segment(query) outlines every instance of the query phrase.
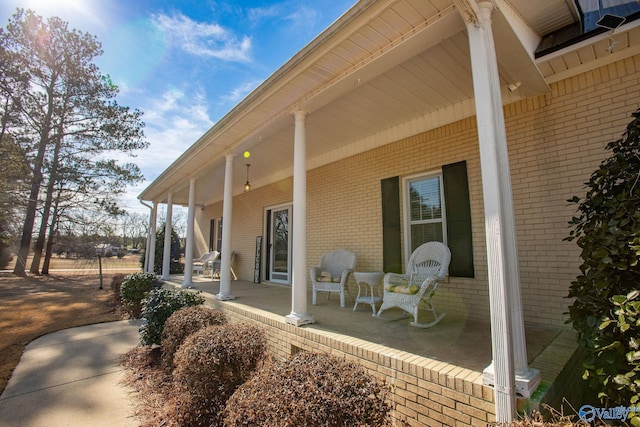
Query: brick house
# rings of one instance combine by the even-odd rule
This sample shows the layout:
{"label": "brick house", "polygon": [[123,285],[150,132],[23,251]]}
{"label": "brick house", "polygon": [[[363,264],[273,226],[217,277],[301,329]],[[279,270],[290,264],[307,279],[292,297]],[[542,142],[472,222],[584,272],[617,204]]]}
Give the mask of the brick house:
{"label": "brick house", "polygon": [[[384,1],[362,0],[266,80],[200,138],[138,197],[153,204],[152,217],[159,203],[189,206],[184,286],[191,285],[190,262],[208,250],[222,251],[219,300],[233,299],[233,287],[227,269],[234,251],[234,270],[242,280],[282,283],[291,286],[293,310],[285,322],[297,326],[315,321],[307,308],[308,269],[327,251],[341,247],[357,252],[357,270],[399,271],[413,249],[426,240],[442,240],[450,246],[453,255],[448,282],[438,290],[437,303],[449,313],[491,320],[495,345],[493,371],[484,373],[496,385],[493,400],[498,421],[513,413],[514,390],[526,396],[538,383],[521,354],[526,347],[521,323],[564,328],[568,286],[578,273],[579,253],[575,243],[564,242],[573,210],[566,200],[583,192],[583,184],[605,156],[604,145],[620,136],[640,100],[640,5],[634,1],[613,1],[609,9],[591,10],[586,0],[506,0],[480,1],[470,0]],[[251,190],[244,192],[244,182],[250,182]],[[613,24],[598,19],[612,16]]]}

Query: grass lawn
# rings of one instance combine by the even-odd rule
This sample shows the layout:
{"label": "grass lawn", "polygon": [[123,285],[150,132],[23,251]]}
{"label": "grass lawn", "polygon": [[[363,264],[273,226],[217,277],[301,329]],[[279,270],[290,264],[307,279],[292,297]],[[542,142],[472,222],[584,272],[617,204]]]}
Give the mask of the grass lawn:
{"label": "grass lawn", "polygon": [[[52,271],[51,276],[37,276],[17,277],[8,272],[0,272],[0,393],[4,390],[9,379],[23,352],[25,346],[33,340],[48,333],[68,328],[90,324],[120,320],[121,316],[108,304],[111,278],[117,271],[110,271],[103,275],[103,289],[99,289],[100,282],[98,274],[93,271],[89,263],[70,260],[52,265],[52,269],[72,269],[64,272]],[[126,273],[130,263],[135,268],[134,260],[125,260],[117,264],[123,267]],[[83,263],[86,267],[80,268]]]}

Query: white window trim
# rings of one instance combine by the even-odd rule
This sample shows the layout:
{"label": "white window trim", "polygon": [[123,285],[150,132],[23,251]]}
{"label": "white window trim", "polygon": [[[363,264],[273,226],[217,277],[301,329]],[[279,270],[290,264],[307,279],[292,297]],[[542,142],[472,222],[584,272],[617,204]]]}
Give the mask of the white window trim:
{"label": "white window trim", "polygon": [[404,177],[402,178],[402,188],[403,206],[402,219],[404,223],[404,262],[405,266],[411,254],[411,230],[410,207],[410,200],[409,183],[421,179],[426,179],[434,177],[439,177],[442,214],[443,234],[443,243],[447,245],[446,208],[444,198],[444,190],[443,173],[441,169],[429,171]]}

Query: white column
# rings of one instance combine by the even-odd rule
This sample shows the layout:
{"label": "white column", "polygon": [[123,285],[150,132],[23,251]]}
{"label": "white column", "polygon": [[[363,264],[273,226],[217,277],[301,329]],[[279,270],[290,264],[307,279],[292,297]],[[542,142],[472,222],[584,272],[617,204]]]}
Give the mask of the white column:
{"label": "white column", "polygon": [[172,193],[168,193],[167,200],[167,210],[165,227],[165,231],[163,253],[163,257],[162,274],[161,278],[164,280],[168,280],[170,276],[172,236]]}
{"label": "white column", "polygon": [[189,288],[193,287],[192,277],[193,259],[194,233],[195,209],[195,201],[196,179],[191,177],[189,188],[188,208],[187,229],[187,233],[185,245],[185,260],[184,279],[181,286],[184,288]]}
{"label": "white column", "polygon": [[149,239],[149,246],[147,249],[147,272],[154,273],[155,259],[156,232],[157,210],[157,204],[154,200],[150,216]]}
{"label": "white column", "polygon": [[305,119],[307,112],[297,110],[294,114],[295,121],[294,138],[294,162],[293,185],[293,230],[292,291],[292,312],[284,318],[287,323],[299,326],[315,322],[313,316],[307,312],[307,279],[308,273],[306,263],[306,172],[306,142]]}
{"label": "white column", "polygon": [[231,283],[231,254],[232,250],[231,243],[232,212],[233,200],[233,165],[235,154],[226,155],[225,173],[223,203],[223,218],[222,241],[220,260],[220,290],[215,299],[223,301],[236,299],[230,292]]}
{"label": "white column", "polygon": [[[457,4],[461,10],[471,11],[467,16],[466,23],[469,38],[481,162],[484,202],[490,300],[493,362],[484,372],[484,384],[494,384],[496,415],[497,422],[510,422],[516,413],[516,390],[528,398],[539,382],[540,378],[539,372],[528,368],[526,356],[526,346],[522,313],[515,225],[506,134],[496,55],[491,23],[492,4],[487,1],[481,2],[458,0]],[[528,375],[525,384],[516,388],[516,373]]]}

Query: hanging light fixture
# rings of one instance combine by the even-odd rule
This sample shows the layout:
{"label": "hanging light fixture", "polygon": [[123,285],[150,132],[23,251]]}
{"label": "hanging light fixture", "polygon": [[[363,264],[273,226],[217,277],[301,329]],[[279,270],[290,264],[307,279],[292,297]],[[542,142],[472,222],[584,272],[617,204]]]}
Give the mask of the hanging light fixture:
{"label": "hanging light fixture", "polygon": [[247,192],[251,190],[251,185],[249,181],[249,170],[250,164],[246,164],[247,169],[247,173],[246,182],[244,186],[244,191]]}

